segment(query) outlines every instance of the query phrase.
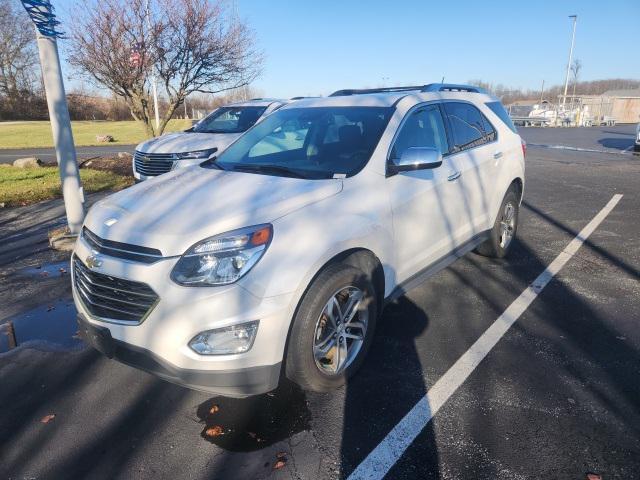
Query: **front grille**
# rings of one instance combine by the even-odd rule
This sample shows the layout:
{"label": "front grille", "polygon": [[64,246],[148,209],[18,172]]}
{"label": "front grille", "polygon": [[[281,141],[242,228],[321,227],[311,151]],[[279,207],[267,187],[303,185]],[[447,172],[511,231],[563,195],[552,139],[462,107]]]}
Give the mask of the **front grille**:
{"label": "front grille", "polygon": [[134,156],[135,170],[140,174],[147,176],[156,176],[170,171],[176,158],[175,154],[153,153],[147,153],[135,151]]}
{"label": "front grille", "polygon": [[73,280],[76,291],[85,307],[91,314],[104,319],[140,323],[158,300],[157,294],[145,283],[123,279],[95,272],[89,269],[74,255],[73,260]]}
{"label": "front grille", "polygon": [[82,232],[82,237],[87,243],[91,247],[92,251],[110,256],[139,262],[149,264],[153,263],[163,258],[160,250],[153,248],[146,247],[104,239],[99,237],[84,226]]}

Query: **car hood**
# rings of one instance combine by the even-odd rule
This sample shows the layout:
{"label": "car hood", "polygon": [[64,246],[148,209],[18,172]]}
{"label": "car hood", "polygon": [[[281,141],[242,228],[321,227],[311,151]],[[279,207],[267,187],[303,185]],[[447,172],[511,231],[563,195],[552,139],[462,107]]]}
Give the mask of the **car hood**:
{"label": "car hood", "polygon": [[220,153],[223,150],[243,134],[239,133],[225,134],[198,133],[191,132],[180,132],[160,136],[141,143],[136,148],[135,150],[146,153],[179,153],[217,148]]}
{"label": "car hood", "polygon": [[339,193],[342,189],[342,179],[311,180],[247,173],[223,171],[195,166],[181,170],[177,170],[144,182],[112,195],[96,203],[86,217],[85,226],[97,235],[105,239],[159,249],[164,256],[180,255],[197,242],[209,237],[235,229],[270,222],[291,212]]}

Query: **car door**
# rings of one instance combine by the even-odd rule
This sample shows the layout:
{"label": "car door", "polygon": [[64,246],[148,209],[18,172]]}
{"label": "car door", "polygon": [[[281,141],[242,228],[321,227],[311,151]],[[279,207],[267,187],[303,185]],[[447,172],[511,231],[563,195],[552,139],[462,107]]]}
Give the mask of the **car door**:
{"label": "car door", "polygon": [[502,155],[497,145],[497,133],[487,118],[481,113],[479,109],[469,102],[451,101],[443,103],[443,109],[446,115],[451,133],[451,158],[456,164],[461,177],[456,185],[460,201],[464,204],[465,225],[461,235],[468,239],[488,229],[492,220],[491,202],[494,185],[495,165],[499,162]]}
{"label": "car door", "polygon": [[441,166],[429,169],[406,171],[389,176],[386,180],[392,210],[396,256],[396,274],[398,282],[402,282],[454,250],[459,243],[461,227],[461,204],[456,184],[459,176],[456,161],[449,157],[449,144],[442,112],[438,104],[432,103],[419,106],[407,114],[395,138],[390,151],[388,162],[392,163],[401,157],[403,152],[410,147],[425,147],[438,148],[443,155],[443,162]]}

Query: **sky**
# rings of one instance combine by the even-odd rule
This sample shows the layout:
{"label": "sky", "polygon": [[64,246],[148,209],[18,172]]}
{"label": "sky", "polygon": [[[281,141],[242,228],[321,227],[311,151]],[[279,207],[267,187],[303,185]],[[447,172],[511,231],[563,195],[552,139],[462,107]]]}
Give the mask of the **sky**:
{"label": "sky", "polygon": [[[475,79],[511,87],[539,89],[543,80],[546,86],[563,84],[571,39],[571,14],[578,14],[574,57],[582,61],[581,80],[612,78],[640,78],[640,61],[638,55],[640,44],[640,0],[471,1],[461,0],[451,2],[420,0],[341,0],[304,1],[278,0],[235,0],[238,15],[254,30],[256,45],[264,51],[265,61],[262,75],[254,84],[261,94],[271,97],[288,97],[302,95],[326,95],[337,89],[422,84],[437,82],[463,83]],[[63,23],[72,21],[73,0],[52,0]]]}

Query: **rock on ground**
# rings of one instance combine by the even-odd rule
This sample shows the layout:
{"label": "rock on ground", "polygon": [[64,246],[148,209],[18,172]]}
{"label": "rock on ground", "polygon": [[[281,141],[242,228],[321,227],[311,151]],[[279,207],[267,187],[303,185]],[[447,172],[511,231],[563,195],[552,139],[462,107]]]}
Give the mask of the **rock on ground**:
{"label": "rock on ground", "polygon": [[14,161],[12,165],[19,168],[34,168],[42,166],[42,162],[39,158],[35,157],[27,157],[23,158],[20,158]]}

